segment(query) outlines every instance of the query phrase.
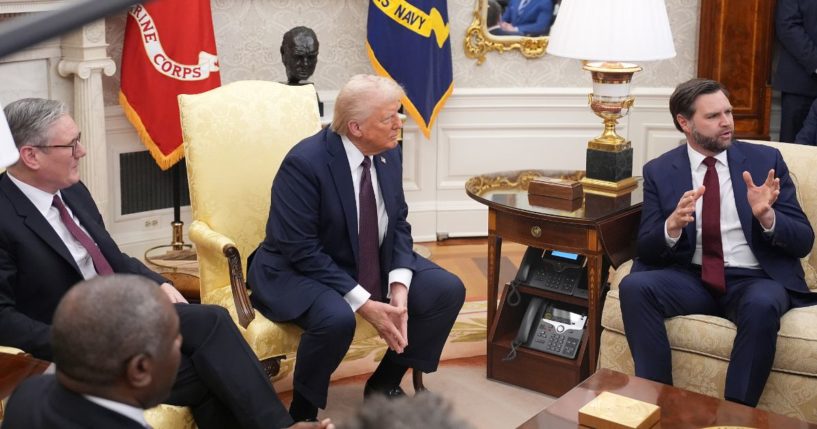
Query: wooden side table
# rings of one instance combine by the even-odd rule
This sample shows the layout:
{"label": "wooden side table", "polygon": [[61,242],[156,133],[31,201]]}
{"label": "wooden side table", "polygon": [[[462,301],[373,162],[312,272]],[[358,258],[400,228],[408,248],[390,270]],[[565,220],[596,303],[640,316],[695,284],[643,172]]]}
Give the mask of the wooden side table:
{"label": "wooden side table", "polygon": [[[595,371],[599,344],[602,288],[605,283],[609,266],[616,267],[633,256],[642,203],[642,187],[640,179],[636,189],[626,195],[608,196],[585,193],[581,207],[573,211],[531,205],[527,193],[529,181],[541,176],[577,180],[584,176],[582,171],[553,171],[529,170],[498,173],[472,177],[466,184],[466,191],[470,197],[489,207],[488,272],[488,308],[487,377],[496,379],[556,396],[560,396]],[[516,306],[505,305],[505,288],[499,309],[496,305],[499,292],[499,264],[503,239],[542,249],[553,249],[582,254],[587,258],[587,299],[520,285],[520,291],[529,296],[539,296],[549,300],[585,308],[588,316],[583,340],[576,359],[569,359],[527,348],[518,348],[516,360],[508,361],[503,360],[510,350],[525,309],[525,301]]]}

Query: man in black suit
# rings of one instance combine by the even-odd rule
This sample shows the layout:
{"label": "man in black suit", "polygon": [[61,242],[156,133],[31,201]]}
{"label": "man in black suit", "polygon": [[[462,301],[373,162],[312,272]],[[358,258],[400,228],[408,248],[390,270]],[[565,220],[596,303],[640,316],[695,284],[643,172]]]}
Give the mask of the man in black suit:
{"label": "man in black suit", "polygon": [[126,428],[143,429],[147,426],[142,411],[157,405],[169,396],[180,361],[181,336],[179,330],[179,319],[169,299],[148,279],[142,276],[114,274],[81,282],[67,292],[55,311],[52,330],[53,357],[57,367],[56,374],[30,378],[18,386],[8,403],[3,428]]}
{"label": "man in black suit", "polygon": [[162,277],[122,252],[105,229],[102,218],[89,192],[79,180],[78,163],[87,152],[80,140],[80,131],[62,102],[40,99],[24,99],[9,104],[4,110],[21,158],[0,177],[0,344],[21,348],[39,358],[49,360],[53,357],[49,331],[57,304],[69,289],[81,280],[114,273],[137,274],[149,278],[174,302],[183,338],[181,362],[176,380],[167,403],[191,407],[199,428],[245,427],[285,427],[293,424],[255,356],[224,309],[216,306],[186,304],[184,298]]}
{"label": "man in black suit", "polygon": [[817,3],[812,0],[778,0],[775,19],[776,37],[779,43],[777,51],[778,60],[775,74],[772,81],[775,89],[781,91],[781,110],[780,141],[787,142],[795,142],[795,137],[803,125],[812,103],[817,97]]}

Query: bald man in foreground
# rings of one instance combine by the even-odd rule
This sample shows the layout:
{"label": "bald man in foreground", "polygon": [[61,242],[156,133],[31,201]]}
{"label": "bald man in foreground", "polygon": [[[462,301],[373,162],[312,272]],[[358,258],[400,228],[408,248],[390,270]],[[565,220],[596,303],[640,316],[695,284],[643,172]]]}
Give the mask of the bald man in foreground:
{"label": "bald man in foreground", "polygon": [[56,374],[31,378],[20,385],[9,400],[3,428],[124,428],[143,429],[148,427],[142,411],[157,405],[169,397],[180,361],[182,338],[179,331],[179,318],[168,297],[148,279],[134,275],[115,274],[85,281],[71,288],[56,309],[52,330],[52,342]]}

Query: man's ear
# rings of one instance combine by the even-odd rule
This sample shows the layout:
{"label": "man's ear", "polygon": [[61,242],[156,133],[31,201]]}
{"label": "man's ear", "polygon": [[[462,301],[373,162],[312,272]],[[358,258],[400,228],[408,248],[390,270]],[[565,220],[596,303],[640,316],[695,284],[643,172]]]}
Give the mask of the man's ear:
{"label": "man's ear", "polygon": [[685,117],[681,114],[680,113],[676,115],[676,119],[679,124],[684,132],[687,133],[691,133],[691,131],[690,120]]}
{"label": "man's ear", "polygon": [[351,121],[349,122],[348,123],[347,128],[350,134],[355,137],[361,137],[362,135],[359,124],[355,121]]}
{"label": "man's ear", "polygon": [[154,364],[153,358],[145,354],[141,353],[131,358],[127,361],[125,374],[128,384],[136,388],[144,388],[152,383],[152,371]]}
{"label": "man's ear", "polygon": [[18,163],[24,164],[28,169],[34,170],[38,170],[40,167],[40,163],[39,158],[37,152],[39,150],[31,146],[22,146],[19,151],[20,155]]}

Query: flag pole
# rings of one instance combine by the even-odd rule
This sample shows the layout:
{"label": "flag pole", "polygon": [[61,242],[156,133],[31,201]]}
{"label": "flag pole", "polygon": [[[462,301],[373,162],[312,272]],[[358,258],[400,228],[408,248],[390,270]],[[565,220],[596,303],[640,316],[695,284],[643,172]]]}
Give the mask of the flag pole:
{"label": "flag pole", "polygon": [[[171,244],[155,246],[150,248],[145,251],[144,258],[147,262],[160,267],[177,270],[181,267],[177,264],[171,265],[160,261],[191,261],[196,259],[195,251],[192,250],[193,245],[184,243],[183,232],[183,222],[180,215],[181,203],[181,175],[182,173],[181,162],[177,162],[171,167],[172,183],[172,193],[174,220],[171,222],[172,232]],[[153,256],[150,254],[159,249],[170,249],[162,255]]]}

